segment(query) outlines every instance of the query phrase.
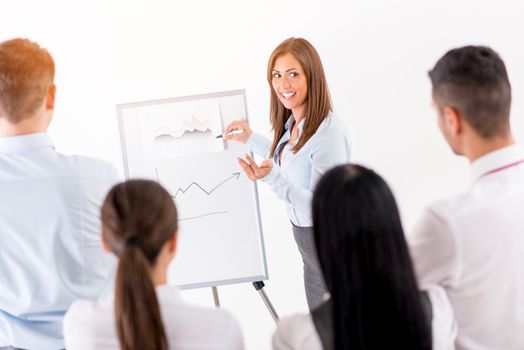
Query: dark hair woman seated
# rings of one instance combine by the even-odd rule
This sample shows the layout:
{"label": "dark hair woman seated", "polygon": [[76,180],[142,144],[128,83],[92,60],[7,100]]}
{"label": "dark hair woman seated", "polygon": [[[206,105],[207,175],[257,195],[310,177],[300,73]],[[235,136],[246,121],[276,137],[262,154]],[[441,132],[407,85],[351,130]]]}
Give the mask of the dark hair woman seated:
{"label": "dark hair woman seated", "polygon": [[343,165],[330,170],[320,180],[314,193],[312,207],[316,248],[330,297],[309,315],[297,315],[281,320],[273,339],[273,348],[278,349],[346,349],[356,350],[371,349],[453,349],[456,329],[450,305],[443,290],[438,287],[432,287],[421,293],[418,288],[404,235],[398,210],[393,194],[383,179],[370,169],[357,165]]}
{"label": "dark hair woman seated", "polygon": [[224,310],[199,307],[184,303],[175,287],[167,286],[167,269],[176,252],[178,221],[176,208],[170,194],[158,183],[147,180],[130,180],[112,187],[103,204],[101,214],[103,243],[106,248],[117,256],[119,260],[115,283],[115,299],[97,302],[81,300],[75,302],[65,316],[64,325],[65,346],[69,350],[117,350],[218,349],[244,349],[240,327],[234,317]]}

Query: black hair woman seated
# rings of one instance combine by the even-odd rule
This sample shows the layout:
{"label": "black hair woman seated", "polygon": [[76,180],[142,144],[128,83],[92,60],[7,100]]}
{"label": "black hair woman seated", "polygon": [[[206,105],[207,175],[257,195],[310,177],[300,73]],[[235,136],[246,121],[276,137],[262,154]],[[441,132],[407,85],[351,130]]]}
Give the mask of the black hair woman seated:
{"label": "black hair woman seated", "polygon": [[296,315],[282,320],[273,338],[273,348],[279,349],[454,349],[456,329],[450,304],[442,288],[436,287],[419,292],[394,196],[385,181],[373,171],[359,165],[341,165],[327,172],[318,183],[313,196],[313,222],[315,242],[321,267],[330,296],[328,300],[312,311],[310,315]]}

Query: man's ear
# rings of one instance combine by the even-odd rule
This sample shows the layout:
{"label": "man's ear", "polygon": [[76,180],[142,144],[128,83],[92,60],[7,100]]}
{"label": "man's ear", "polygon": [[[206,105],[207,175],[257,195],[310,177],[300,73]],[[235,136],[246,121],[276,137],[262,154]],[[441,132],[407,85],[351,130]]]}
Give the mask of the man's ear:
{"label": "man's ear", "polygon": [[177,248],[177,238],[178,232],[175,232],[169,241],[169,249],[170,253],[175,253]]}
{"label": "man's ear", "polygon": [[459,112],[455,108],[451,107],[445,107],[443,111],[443,121],[446,127],[448,134],[454,136],[461,134],[463,131],[463,119]]}
{"label": "man's ear", "polygon": [[46,100],[46,109],[50,110],[54,110],[55,104],[56,89],[56,85],[54,84],[52,84],[49,88],[47,93]]}

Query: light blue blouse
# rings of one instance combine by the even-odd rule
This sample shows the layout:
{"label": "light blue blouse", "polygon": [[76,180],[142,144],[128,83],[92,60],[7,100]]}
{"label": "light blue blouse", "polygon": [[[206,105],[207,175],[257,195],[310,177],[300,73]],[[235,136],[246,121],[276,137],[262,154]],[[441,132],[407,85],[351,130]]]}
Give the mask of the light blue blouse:
{"label": "light blue blouse", "polygon": [[[343,123],[331,113],[321,124],[316,132],[296,154],[291,151],[295,144],[286,144],[290,138],[292,127],[295,121],[292,115],[285,124],[286,131],[279,142],[273,159],[274,163],[271,171],[262,181],[268,184],[280,199],[285,200],[290,220],[294,225],[302,227],[312,227],[311,203],[313,191],[318,181],[324,173],[334,166],[350,162],[351,144],[349,134]],[[270,140],[259,134],[252,133],[248,140],[247,144],[253,152],[262,157],[268,158],[271,144]],[[304,119],[298,125],[299,138],[302,133]],[[283,152],[280,163],[278,162],[280,152]]]}

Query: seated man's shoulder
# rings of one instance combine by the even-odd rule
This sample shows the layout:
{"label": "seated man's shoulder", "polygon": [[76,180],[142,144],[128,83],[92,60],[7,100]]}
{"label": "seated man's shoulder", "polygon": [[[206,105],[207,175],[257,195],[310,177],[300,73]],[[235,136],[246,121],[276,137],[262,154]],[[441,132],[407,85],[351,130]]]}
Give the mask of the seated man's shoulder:
{"label": "seated man's shoulder", "polygon": [[433,202],[427,206],[426,210],[438,216],[445,217],[459,217],[468,213],[471,209],[471,208],[475,203],[475,198],[471,194],[466,193],[457,195],[446,198],[440,199]]}
{"label": "seated man's shoulder", "polygon": [[117,175],[117,171],[113,165],[106,161],[99,159],[85,156],[75,155],[60,155],[60,167],[68,169],[79,176],[85,177],[106,178],[114,179]]}

